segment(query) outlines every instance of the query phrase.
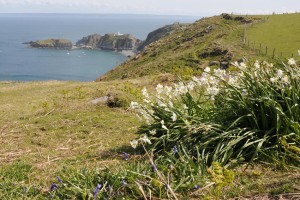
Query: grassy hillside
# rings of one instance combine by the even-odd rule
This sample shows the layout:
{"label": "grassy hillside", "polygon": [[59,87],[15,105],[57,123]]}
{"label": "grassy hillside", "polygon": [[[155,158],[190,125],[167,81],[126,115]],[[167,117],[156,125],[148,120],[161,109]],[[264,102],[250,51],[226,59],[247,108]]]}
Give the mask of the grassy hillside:
{"label": "grassy hillside", "polygon": [[150,44],[139,54],[135,57],[122,64],[118,67],[112,70],[100,78],[100,80],[109,80],[119,78],[128,78],[144,76],[163,73],[170,73],[174,75],[182,74],[185,75],[197,74],[212,61],[227,63],[231,61],[240,59],[244,57],[251,59],[255,54],[252,50],[246,47],[242,44],[244,24],[255,23],[261,20],[260,18],[250,17],[243,17],[226,15],[222,15],[199,20],[192,24],[185,26],[160,40]]}
{"label": "grassy hillside", "polygon": [[252,48],[256,42],[256,48],[258,49],[261,43],[263,47],[263,51],[265,51],[265,47],[267,46],[269,50],[269,55],[271,55],[275,47],[275,54],[277,57],[281,57],[281,51],[282,53],[282,57],[292,57],[292,53],[295,59],[299,59],[298,50],[300,50],[300,37],[299,39],[300,31],[300,13],[296,14],[283,14],[277,15],[261,16],[264,20],[260,23],[257,23],[251,26],[246,29],[246,37],[249,41]]}

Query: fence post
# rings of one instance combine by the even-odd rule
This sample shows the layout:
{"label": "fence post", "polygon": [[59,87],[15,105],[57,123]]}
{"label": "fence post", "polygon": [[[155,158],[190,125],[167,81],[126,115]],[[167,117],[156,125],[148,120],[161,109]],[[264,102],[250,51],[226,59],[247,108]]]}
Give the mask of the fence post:
{"label": "fence post", "polygon": [[281,59],[282,57],[282,50],[281,52]]}
{"label": "fence post", "polygon": [[259,53],[260,55],[261,51],[262,46],[260,42],[260,45]]}
{"label": "fence post", "polygon": [[274,58],[275,54],[275,49],[274,47],[273,52],[272,58]]}
{"label": "fence post", "polygon": [[256,44],[254,40],[254,43],[253,50],[255,50],[255,44]]}
{"label": "fence post", "polygon": [[243,42],[245,45],[246,41],[246,23],[244,26],[243,38]]}
{"label": "fence post", "polygon": [[266,56],[268,52],[268,47],[266,45]]}

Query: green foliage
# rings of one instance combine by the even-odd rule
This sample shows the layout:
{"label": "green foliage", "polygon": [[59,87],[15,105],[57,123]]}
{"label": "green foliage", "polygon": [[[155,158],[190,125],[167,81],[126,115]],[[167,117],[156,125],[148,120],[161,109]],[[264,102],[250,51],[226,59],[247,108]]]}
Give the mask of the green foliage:
{"label": "green foliage", "polygon": [[235,64],[238,69],[228,74],[223,70],[215,69],[213,75],[209,72],[211,68],[206,68],[204,73],[200,78],[194,77],[192,82],[186,83],[180,82],[173,87],[157,85],[157,94],[151,98],[144,89],[145,105],[132,104],[146,120],[147,124],[141,127],[140,133],[148,135],[152,142],[151,149],[155,151],[167,150],[176,145],[187,148],[190,155],[195,155],[196,148],[201,154],[203,160],[209,165],[215,161],[225,164],[234,165],[238,162],[245,161],[252,161],[257,158],[262,159],[266,157],[275,162],[283,164],[298,164],[300,160],[297,147],[300,146],[300,122],[299,73],[299,69],[291,58],[288,63],[274,66],[265,62],[257,62],[253,65]]}

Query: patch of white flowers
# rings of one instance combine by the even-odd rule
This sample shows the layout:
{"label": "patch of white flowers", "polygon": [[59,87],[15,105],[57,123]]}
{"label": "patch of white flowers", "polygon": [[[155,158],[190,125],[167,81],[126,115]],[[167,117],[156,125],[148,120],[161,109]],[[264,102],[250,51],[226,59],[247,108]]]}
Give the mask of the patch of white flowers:
{"label": "patch of white flowers", "polygon": [[[158,84],[156,87],[156,94],[149,94],[146,88],[143,88],[142,93],[144,97],[143,102],[145,104],[140,104],[132,101],[130,107],[138,112],[139,117],[145,120],[149,124],[154,121],[160,126],[157,129],[163,130],[167,132],[171,131],[170,125],[181,119],[183,115],[187,115],[190,108],[183,99],[188,94],[192,98],[204,101],[209,101],[213,104],[216,96],[222,91],[226,92],[228,89],[228,85],[232,86],[242,91],[242,95],[247,95],[247,91],[243,88],[243,76],[255,80],[261,79],[259,80],[269,81],[269,84],[280,89],[288,86],[290,82],[287,69],[278,69],[274,67],[272,63],[255,61],[254,65],[250,66],[242,62],[241,63],[235,62],[231,64],[238,69],[230,73],[222,69],[211,69],[210,67],[206,67],[203,71],[202,75],[198,77],[193,76],[190,82],[185,82],[181,81],[172,85],[166,85]],[[131,145],[135,147],[141,142],[144,144],[151,143],[146,135],[139,139],[131,141]],[[287,63],[289,67],[296,66],[296,62],[292,57]],[[157,130],[150,130],[148,135],[154,136]],[[157,109],[164,113],[162,119],[157,113]]]}

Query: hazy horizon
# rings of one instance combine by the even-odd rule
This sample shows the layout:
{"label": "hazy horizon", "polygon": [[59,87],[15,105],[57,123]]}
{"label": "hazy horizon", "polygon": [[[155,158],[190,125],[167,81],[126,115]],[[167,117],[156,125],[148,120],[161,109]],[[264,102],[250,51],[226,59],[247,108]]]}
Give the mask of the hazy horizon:
{"label": "hazy horizon", "polygon": [[246,0],[242,1],[238,0],[230,0],[226,1],[220,0],[211,0],[207,2],[201,2],[197,0],[148,0],[123,0],[122,2],[115,0],[106,1],[108,0],[26,0],[22,1],[18,0],[0,0],[0,13],[9,13],[13,14],[18,13],[33,13],[72,14],[135,14],[158,15],[165,15],[170,16],[174,15],[178,16],[206,16],[217,15],[223,13],[246,14],[272,14],[273,12],[278,13],[292,13],[300,11],[300,0],[263,0],[265,1],[257,0]]}

